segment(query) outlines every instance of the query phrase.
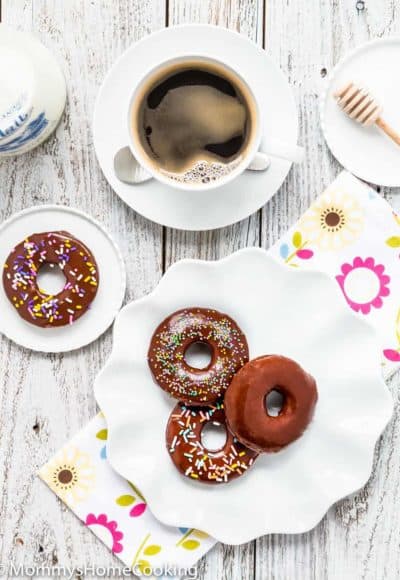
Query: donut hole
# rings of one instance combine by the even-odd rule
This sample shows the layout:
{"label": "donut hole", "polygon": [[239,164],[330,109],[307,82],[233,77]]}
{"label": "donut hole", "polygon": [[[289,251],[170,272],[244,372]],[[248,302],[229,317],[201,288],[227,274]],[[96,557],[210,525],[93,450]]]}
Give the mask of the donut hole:
{"label": "donut hole", "polygon": [[285,395],[281,391],[277,389],[272,389],[265,397],[264,403],[267,415],[271,417],[275,417],[279,416],[282,411],[283,407],[285,403]]}
{"label": "donut hole", "polygon": [[66,278],[62,270],[58,264],[52,263],[44,263],[39,269],[37,275],[37,285],[41,292],[50,295],[55,295],[60,293],[64,288],[67,282]]}
{"label": "donut hole", "polygon": [[189,345],[184,354],[184,360],[187,365],[192,368],[201,370],[206,368],[210,365],[212,358],[213,352],[212,348],[208,343],[200,341],[195,341]]}
{"label": "donut hole", "polygon": [[221,423],[214,421],[210,421],[206,423],[201,431],[201,442],[203,446],[207,451],[214,452],[222,450],[226,443],[227,439],[227,430],[225,425]]}

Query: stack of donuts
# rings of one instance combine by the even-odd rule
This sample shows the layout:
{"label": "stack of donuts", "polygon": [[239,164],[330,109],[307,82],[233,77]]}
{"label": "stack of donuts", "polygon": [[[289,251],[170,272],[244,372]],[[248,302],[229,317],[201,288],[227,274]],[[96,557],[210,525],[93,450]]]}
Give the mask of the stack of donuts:
{"label": "stack of donuts", "polygon": [[[294,361],[283,356],[270,354],[250,360],[246,336],[231,317],[215,310],[195,307],[180,310],[167,317],[157,328],[152,337],[148,354],[148,362],[156,383],[178,401],[170,415],[166,430],[166,443],[168,452],[174,464],[181,473],[190,479],[215,484],[226,483],[246,473],[261,452],[277,452],[301,436],[312,418],[318,394],[315,380]],[[206,424],[223,425],[226,430],[226,441],[220,449],[207,449],[202,441],[202,432]],[[187,363],[185,356],[190,346],[196,343],[206,344],[211,351],[211,360],[205,368],[194,368]],[[279,392],[283,401],[279,414],[274,416],[268,412],[266,399],[273,390]]]}

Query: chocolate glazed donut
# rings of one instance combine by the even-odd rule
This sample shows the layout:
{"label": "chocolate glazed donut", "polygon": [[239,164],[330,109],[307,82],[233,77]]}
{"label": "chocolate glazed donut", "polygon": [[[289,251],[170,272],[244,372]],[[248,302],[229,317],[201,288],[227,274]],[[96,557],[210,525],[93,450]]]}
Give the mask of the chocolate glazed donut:
{"label": "chocolate glazed donut", "polygon": [[[39,327],[57,327],[71,324],[81,317],[89,308],[96,295],[99,281],[99,275],[96,262],[92,253],[84,244],[65,231],[57,231],[32,234],[18,244],[7,257],[3,271],[3,286],[8,299],[21,317],[28,322]],[[66,284],[59,294],[52,295],[45,292],[38,287],[37,278],[40,268],[46,264],[53,264],[61,269],[66,279]]]}
{"label": "chocolate glazed donut", "polygon": [[[180,310],[172,314],[159,325],[152,338],[148,354],[148,362],[154,378],[158,385],[176,399],[192,405],[208,405],[213,403],[223,396],[234,375],[249,359],[248,345],[245,336],[235,322],[228,316],[215,310],[194,307]],[[200,369],[189,366],[185,360],[185,354],[190,345],[201,342],[207,344],[212,351],[211,360],[206,368]]]}
{"label": "chocolate glazed donut", "polygon": [[166,434],[167,449],[174,464],[181,473],[191,479],[213,484],[226,483],[244,474],[253,464],[258,455],[258,453],[241,444],[227,429],[225,443],[220,449],[214,450],[207,449],[202,442],[201,436],[204,426],[211,422],[218,425],[225,425],[226,421],[223,404],[219,403],[209,407],[189,407],[179,402],[172,411],[167,425]]}
{"label": "chocolate glazed donut", "polygon": [[[235,376],[226,392],[224,402],[227,422],[230,429],[243,444],[259,452],[271,452],[278,451],[300,437],[311,421],[318,396],[315,380],[294,361],[286,357],[275,355],[258,357],[246,364]],[[268,414],[266,406],[266,397],[273,390],[280,392],[284,399],[282,408],[278,416],[272,416]]]}

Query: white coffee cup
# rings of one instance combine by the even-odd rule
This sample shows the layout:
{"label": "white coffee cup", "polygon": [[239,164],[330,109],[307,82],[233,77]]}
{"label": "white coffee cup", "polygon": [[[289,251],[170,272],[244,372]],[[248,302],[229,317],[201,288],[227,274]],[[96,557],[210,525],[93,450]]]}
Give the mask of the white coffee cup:
{"label": "white coffee cup", "polygon": [[[303,149],[295,144],[290,144],[283,141],[270,140],[262,137],[264,133],[261,121],[259,105],[253,91],[240,73],[222,61],[198,54],[189,55],[185,54],[162,62],[145,74],[134,88],[129,100],[127,115],[127,127],[128,141],[127,146],[115,153],[114,164],[115,172],[118,178],[122,181],[134,184],[153,178],[166,185],[187,191],[195,191],[212,189],[225,185],[247,170],[260,171],[266,171],[270,164],[270,157],[278,157],[294,162],[300,162],[303,157]],[[152,81],[161,77],[164,69],[168,70],[173,67],[178,71],[180,65],[194,62],[215,65],[221,70],[225,70],[230,78],[234,78],[243,91],[252,111],[252,124],[249,141],[239,162],[227,174],[207,183],[191,182],[185,182],[173,179],[164,171],[158,167],[145,151],[133,119],[148,87],[152,85]]]}
{"label": "white coffee cup", "polygon": [[58,64],[48,49],[29,33],[19,32],[0,23],[0,158],[14,156],[27,152],[41,143],[54,131],[64,110],[66,99],[66,87],[64,77]]}

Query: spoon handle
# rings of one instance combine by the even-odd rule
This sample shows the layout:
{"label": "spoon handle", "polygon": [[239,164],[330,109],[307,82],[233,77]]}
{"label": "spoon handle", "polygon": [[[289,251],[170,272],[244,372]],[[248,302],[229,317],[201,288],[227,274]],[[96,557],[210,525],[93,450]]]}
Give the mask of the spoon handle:
{"label": "spoon handle", "polygon": [[386,123],[382,117],[378,117],[376,121],[376,125],[386,133],[396,144],[400,146],[400,134],[395,131],[391,126]]}

